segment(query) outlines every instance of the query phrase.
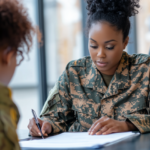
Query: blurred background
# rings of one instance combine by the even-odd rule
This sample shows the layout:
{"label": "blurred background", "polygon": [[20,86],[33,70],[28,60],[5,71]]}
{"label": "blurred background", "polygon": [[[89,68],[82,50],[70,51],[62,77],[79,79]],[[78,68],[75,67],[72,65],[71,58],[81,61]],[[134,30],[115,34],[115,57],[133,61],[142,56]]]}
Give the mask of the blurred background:
{"label": "blurred background", "polygon": [[[21,129],[26,129],[29,122],[29,119],[33,117],[31,113],[31,109],[34,109],[37,113],[39,115],[45,101],[50,90],[54,85],[58,78],[62,73],[66,66],[69,61],[83,57],[89,55],[88,48],[88,41],[86,37],[85,30],[87,14],[86,9],[86,5],[84,0],[20,0],[28,10],[30,20],[32,21],[34,25],[38,25],[43,35],[43,46],[39,47],[35,37],[34,42],[30,55],[29,53],[29,58],[27,57],[16,70],[15,74],[9,86],[12,88],[13,94],[13,99],[17,105],[20,111],[21,117],[18,128]],[[130,42],[127,48],[129,54],[137,53],[141,53],[150,54],[150,0],[141,0],[140,5],[141,5],[140,12],[136,17],[131,17],[130,20],[132,25],[130,33]]]}

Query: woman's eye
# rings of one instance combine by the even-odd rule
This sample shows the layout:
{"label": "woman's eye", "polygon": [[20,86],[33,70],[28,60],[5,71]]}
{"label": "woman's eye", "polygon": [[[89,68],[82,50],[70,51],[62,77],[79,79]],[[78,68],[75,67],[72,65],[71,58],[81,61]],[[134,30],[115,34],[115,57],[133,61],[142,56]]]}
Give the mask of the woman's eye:
{"label": "woman's eye", "polygon": [[95,49],[99,48],[96,46],[90,46],[91,48]]}
{"label": "woman's eye", "polygon": [[105,47],[109,50],[110,50],[114,49],[114,45],[113,47]]}

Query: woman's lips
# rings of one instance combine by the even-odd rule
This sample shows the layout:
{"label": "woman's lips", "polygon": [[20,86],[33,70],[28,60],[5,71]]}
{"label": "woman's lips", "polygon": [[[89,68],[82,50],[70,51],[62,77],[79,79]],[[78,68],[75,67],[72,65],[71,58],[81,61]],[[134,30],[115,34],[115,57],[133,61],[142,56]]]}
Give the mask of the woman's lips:
{"label": "woman's lips", "polygon": [[96,64],[100,67],[104,67],[109,63],[103,62],[102,62],[96,61]]}

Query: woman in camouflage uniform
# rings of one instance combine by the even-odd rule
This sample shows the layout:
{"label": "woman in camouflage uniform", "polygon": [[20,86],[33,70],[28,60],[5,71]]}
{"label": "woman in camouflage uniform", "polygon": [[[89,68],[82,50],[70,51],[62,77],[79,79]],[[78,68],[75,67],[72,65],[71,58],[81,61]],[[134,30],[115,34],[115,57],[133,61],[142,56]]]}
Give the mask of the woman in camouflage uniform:
{"label": "woman in camouflage uniform", "polygon": [[22,56],[23,59],[23,53],[28,53],[32,44],[32,36],[35,31],[36,31],[29,20],[28,17],[26,9],[16,0],[0,0],[0,150],[19,150],[20,148],[18,142],[18,136],[17,138],[16,130],[20,115],[16,106],[12,100],[11,95],[11,91],[7,86],[11,79],[14,73],[16,66],[21,62],[17,63],[16,60],[17,55]]}
{"label": "woman in camouflage uniform", "polygon": [[[138,13],[137,8],[139,8],[139,0],[87,0],[88,20],[87,24],[89,41],[89,48],[90,56],[75,61],[71,61],[66,67],[66,69],[60,77],[53,90],[52,89],[41,113],[41,118],[39,121],[42,127],[42,132],[46,135],[52,133],[69,132],[67,131],[79,132],[88,131],[90,135],[97,134],[97,135],[104,134],[108,134],[116,132],[121,132],[138,130],[142,133],[149,132],[150,128],[149,100],[150,68],[150,60],[148,55],[137,54],[131,56],[123,51],[127,46],[129,39],[128,34],[129,36],[130,24],[129,17],[133,16]],[[29,123],[28,127],[32,136],[40,136],[39,131],[35,124],[34,119],[31,119]]]}

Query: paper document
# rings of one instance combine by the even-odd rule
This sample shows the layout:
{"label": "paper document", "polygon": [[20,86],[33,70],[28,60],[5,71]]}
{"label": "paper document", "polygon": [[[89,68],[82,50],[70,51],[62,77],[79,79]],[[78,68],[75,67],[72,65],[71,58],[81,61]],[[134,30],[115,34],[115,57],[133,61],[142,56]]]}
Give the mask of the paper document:
{"label": "paper document", "polygon": [[[96,146],[101,146],[107,143],[115,142],[115,141],[130,137],[131,136],[136,135],[136,133],[130,132],[117,133],[106,135],[88,135],[88,132],[66,132],[57,135],[48,137],[49,138],[35,140],[25,141],[21,141],[19,142],[21,147],[32,148],[40,148],[44,149],[48,148],[51,149],[59,148],[63,149],[70,148],[90,148]],[[139,132],[138,134],[140,134]]]}

